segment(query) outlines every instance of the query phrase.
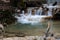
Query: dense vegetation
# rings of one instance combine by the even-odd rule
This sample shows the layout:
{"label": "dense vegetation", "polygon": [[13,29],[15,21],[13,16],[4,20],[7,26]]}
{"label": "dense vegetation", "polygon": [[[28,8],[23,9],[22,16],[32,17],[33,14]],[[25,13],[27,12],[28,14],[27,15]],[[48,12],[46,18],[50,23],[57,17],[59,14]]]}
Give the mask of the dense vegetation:
{"label": "dense vegetation", "polygon": [[34,1],[30,0],[32,1],[25,0],[27,1],[21,0],[11,0],[11,5],[14,7],[18,7],[16,8],[23,9],[29,7],[36,7],[41,5],[45,3],[47,3],[46,0]]}
{"label": "dense vegetation", "polygon": [[24,4],[23,0],[11,0],[11,6],[16,7],[20,9],[24,9],[25,7],[25,2]]}
{"label": "dense vegetation", "polygon": [[6,10],[4,11],[0,10],[0,22],[4,24],[4,23],[8,24],[12,24],[13,23],[17,20],[16,19],[13,15],[15,14],[9,11],[10,10]]}

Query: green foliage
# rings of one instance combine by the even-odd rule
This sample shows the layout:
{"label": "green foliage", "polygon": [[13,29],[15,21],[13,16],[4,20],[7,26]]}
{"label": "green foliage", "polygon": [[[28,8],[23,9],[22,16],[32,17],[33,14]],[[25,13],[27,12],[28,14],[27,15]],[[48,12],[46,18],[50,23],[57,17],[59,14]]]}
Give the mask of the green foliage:
{"label": "green foliage", "polygon": [[12,5],[10,6],[17,7],[18,0],[9,0],[12,2],[10,4]]}
{"label": "green foliage", "polygon": [[6,10],[4,11],[0,11],[0,22],[3,23],[11,24],[15,22],[16,20],[16,18],[12,15],[15,14],[9,11],[10,10]]}
{"label": "green foliage", "polygon": [[11,6],[20,8],[21,9],[25,7],[25,2],[24,4],[23,0],[11,0]]}
{"label": "green foliage", "polygon": [[47,3],[46,0],[42,0],[42,3]]}
{"label": "green foliage", "polygon": [[25,2],[24,4],[23,0],[20,0],[17,5],[20,9],[24,9],[25,7]]}

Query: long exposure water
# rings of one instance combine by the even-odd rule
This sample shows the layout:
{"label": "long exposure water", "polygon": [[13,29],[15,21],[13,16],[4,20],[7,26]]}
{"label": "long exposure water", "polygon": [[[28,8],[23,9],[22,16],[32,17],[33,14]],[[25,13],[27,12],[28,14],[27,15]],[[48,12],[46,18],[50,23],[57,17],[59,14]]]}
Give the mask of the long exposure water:
{"label": "long exposure water", "polygon": [[[48,21],[44,21],[46,22],[41,22],[37,24],[32,25],[30,24],[23,24],[19,23],[10,25],[10,26],[5,29],[6,31],[15,32],[21,32],[26,33],[26,34],[31,36],[32,35],[44,35],[46,31],[47,27]],[[52,29],[52,30],[54,34],[59,33],[60,33],[60,21],[51,21]]]}

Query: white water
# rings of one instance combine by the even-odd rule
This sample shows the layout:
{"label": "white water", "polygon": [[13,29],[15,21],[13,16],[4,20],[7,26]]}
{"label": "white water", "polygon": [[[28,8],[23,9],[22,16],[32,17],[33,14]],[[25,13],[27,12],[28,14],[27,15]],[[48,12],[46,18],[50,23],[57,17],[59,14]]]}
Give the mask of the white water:
{"label": "white water", "polygon": [[[22,12],[23,13],[19,15],[22,17],[15,16],[18,20],[17,21],[18,23],[27,24],[36,24],[41,22],[44,21],[44,18],[51,16],[50,14],[46,16],[47,15],[41,15],[42,13],[42,9],[40,9],[36,12],[38,13],[35,13],[35,15],[30,14],[32,13],[31,10],[32,9],[28,10],[28,15],[25,15],[23,10]],[[40,15],[39,14],[39,10],[41,10]]]}

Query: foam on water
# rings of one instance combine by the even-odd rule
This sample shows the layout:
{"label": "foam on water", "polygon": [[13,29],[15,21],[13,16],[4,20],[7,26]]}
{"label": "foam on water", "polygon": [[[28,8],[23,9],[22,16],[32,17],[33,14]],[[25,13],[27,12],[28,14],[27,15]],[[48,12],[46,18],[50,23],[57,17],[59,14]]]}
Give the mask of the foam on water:
{"label": "foam on water", "polygon": [[17,21],[18,23],[27,24],[32,24],[33,25],[39,23],[43,21],[45,17],[48,17],[44,15],[40,16],[41,15],[30,15],[32,16],[28,16],[16,17],[18,20]]}
{"label": "foam on water", "polygon": [[[42,9],[38,9],[37,13],[34,15],[32,15],[32,11],[33,10],[29,9],[27,15],[24,14],[24,12],[23,10],[21,15],[20,13],[20,17],[16,16],[14,16],[18,19],[17,22],[23,24],[32,24],[33,25],[41,22],[45,19],[44,18],[51,16],[51,11],[48,12],[48,15],[41,15],[42,13]],[[40,13],[40,11],[41,11],[41,12]]]}

